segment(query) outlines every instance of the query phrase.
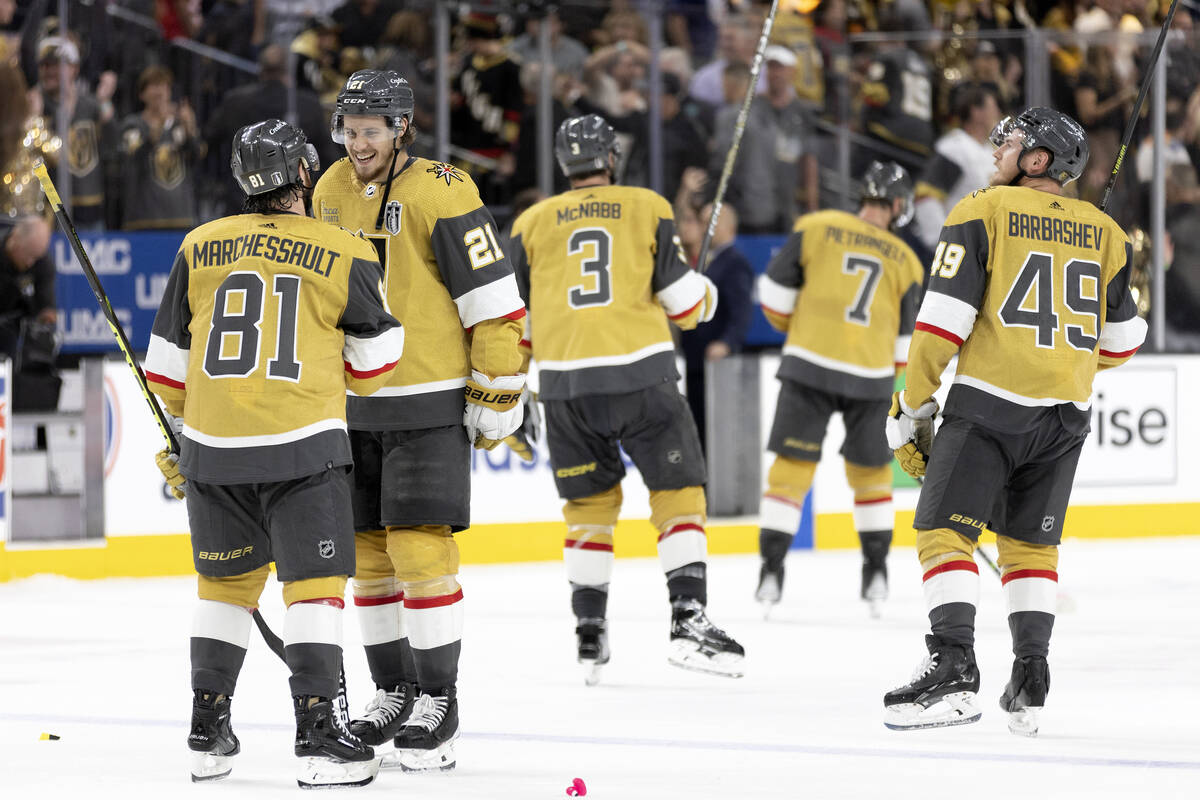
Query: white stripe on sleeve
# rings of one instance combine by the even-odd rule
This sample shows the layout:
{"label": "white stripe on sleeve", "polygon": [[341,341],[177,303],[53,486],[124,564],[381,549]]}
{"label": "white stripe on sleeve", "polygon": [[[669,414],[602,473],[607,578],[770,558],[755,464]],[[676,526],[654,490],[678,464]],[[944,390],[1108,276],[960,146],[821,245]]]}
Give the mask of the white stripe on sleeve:
{"label": "white stripe on sleeve", "polygon": [[404,340],[404,330],[402,326],[395,326],[371,338],[361,338],[347,334],[344,339],[343,358],[354,374],[373,373],[398,361],[402,355]]}
{"label": "white stripe on sleeve", "polygon": [[908,353],[911,343],[912,335],[901,335],[896,338],[894,349],[894,362],[898,364],[907,364],[908,358]]}
{"label": "white stripe on sleeve", "polygon": [[798,289],[786,287],[773,280],[769,275],[765,273],[759,277],[757,286],[760,304],[775,313],[781,315],[791,315],[794,310],[799,291]]}
{"label": "white stripe on sleeve", "polygon": [[470,328],[484,320],[504,317],[523,309],[524,305],[520,297],[514,274],[508,274],[503,277],[467,292],[455,299],[463,328]]}
{"label": "white stripe on sleeve", "polygon": [[972,330],[978,311],[966,302],[935,291],[928,291],[925,296],[918,314],[917,322],[937,327],[965,340]]}
{"label": "white stripe on sleeve", "polygon": [[1147,324],[1141,317],[1136,316],[1131,319],[1119,322],[1106,322],[1099,336],[1099,349],[1104,353],[1121,354],[1137,349],[1144,342],[1147,330]]}
{"label": "white stripe on sleeve", "polygon": [[181,383],[186,383],[189,361],[189,351],[178,347],[164,338],[152,334],[149,341],[144,367],[147,372],[152,372]]}

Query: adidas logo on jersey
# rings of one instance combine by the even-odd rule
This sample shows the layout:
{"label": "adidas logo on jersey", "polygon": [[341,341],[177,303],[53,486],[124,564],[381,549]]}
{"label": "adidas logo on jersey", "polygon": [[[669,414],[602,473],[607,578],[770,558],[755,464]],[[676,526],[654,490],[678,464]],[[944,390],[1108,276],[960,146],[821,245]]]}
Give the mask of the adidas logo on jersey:
{"label": "adidas logo on jersey", "polygon": [[1049,204],[1049,208],[1053,210],[1066,210],[1058,201],[1053,201]]}

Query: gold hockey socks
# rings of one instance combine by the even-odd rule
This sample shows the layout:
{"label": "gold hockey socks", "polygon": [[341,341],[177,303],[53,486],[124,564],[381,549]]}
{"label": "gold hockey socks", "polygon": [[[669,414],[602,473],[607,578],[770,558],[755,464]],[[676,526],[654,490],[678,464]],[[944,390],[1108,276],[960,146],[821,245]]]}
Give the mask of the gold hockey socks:
{"label": "gold hockey socks", "polygon": [[892,531],[894,524],[894,516],[892,498],[892,474],[890,464],[879,467],[867,467],[845,462],[845,471],[847,480],[854,493],[854,504],[853,515],[855,527],[860,534],[865,531]]}
{"label": "gold hockey socks", "polygon": [[768,485],[762,499],[760,514],[760,526],[764,532],[771,531],[787,536],[788,544],[799,527],[805,498],[811,486],[817,465],[816,461],[804,461],[777,455],[768,473],[767,481]]}
{"label": "gold hockey socks", "polygon": [[286,661],[292,673],[289,683],[293,695],[308,695],[330,698],[337,696],[341,664],[342,614],[344,603],[341,597],[325,597],[301,600],[291,603],[285,612],[283,636]]}
{"label": "gold hockey socks", "polygon": [[402,582],[405,625],[411,647],[417,681],[422,688],[452,687],[456,685],[463,626],[463,592],[456,579],[459,563],[458,547],[447,525],[403,527],[388,527],[388,551],[396,568],[396,574]]}
{"label": "gold hockey socks", "polygon": [[657,547],[661,565],[667,579],[668,593],[672,603],[678,600],[690,598],[706,604],[706,575],[707,541],[705,528],[706,516],[706,503],[703,487],[695,486],[676,490],[654,490],[650,491],[651,522],[659,532]]}
{"label": "gold hockey socks", "polygon": [[979,595],[979,574],[973,555],[975,543],[964,535],[951,529],[917,530],[917,548],[923,571],[923,591],[933,634],[946,643],[973,647],[975,614]]}
{"label": "gold hockey socks", "polygon": [[1009,610],[1008,620],[1012,637],[1014,657],[1047,656],[1057,607],[1058,572],[1058,547],[1054,545],[1037,545],[998,535],[998,561],[1002,574],[1002,582]]}
{"label": "gold hockey socks", "polygon": [[202,689],[227,695],[233,694],[248,646],[252,617],[250,608],[214,600],[200,599],[195,606],[190,644],[192,689]]}

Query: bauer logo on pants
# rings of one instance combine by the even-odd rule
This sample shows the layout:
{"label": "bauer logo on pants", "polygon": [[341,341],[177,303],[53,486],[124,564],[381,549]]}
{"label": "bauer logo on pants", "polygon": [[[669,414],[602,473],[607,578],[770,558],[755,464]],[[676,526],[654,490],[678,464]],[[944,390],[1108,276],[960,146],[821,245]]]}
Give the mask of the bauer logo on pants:
{"label": "bauer logo on pants", "polygon": [[335,546],[333,540],[322,540],[318,542],[318,550],[321,557],[325,559],[331,559],[335,554]]}

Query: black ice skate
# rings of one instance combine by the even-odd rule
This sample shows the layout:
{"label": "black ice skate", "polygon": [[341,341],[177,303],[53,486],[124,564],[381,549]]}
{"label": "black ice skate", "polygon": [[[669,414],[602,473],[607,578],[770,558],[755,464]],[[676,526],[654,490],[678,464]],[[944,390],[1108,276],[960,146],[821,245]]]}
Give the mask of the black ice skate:
{"label": "black ice skate", "polygon": [[1038,735],[1039,719],[1049,688],[1050,676],[1046,659],[1041,656],[1025,656],[1014,660],[1011,677],[1000,699],[1000,707],[1008,713],[1008,726],[1010,731],[1017,735],[1033,737]]}
{"label": "black ice skate", "polygon": [[456,764],[454,741],[459,737],[459,725],[456,692],[453,688],[441,690],[437,695],[421,694],[415,702],[410,718],[402,725],[394,740],[401,769],[410,772],[450,771]]}
{"label": "black ice skate", "polygon": [[781,562],[776,568],[764,560],[760,570],[760,575],[755,597],[756,601],[764,606],[763,611],[764,619],[768,618],[773,606],[779,603],[781,599],[784,576],[784,569]]}
{"label": "black ice skate", "polygon": [[240,744],[231,727],[231,698],[214,692],[198,689],[194,691],[193,710],[188,745],[192,753],[191,775],[193,782],[220,780],[231,774],[233,757],[240,752]]}
{"label": "black ice skate", "polygon": [[600,668],[609,662],[611,656],[609,645],[606,620],[599,618],[581,618],[576,628],[577,642],[577,658],[579,663],[584,665],[587,670],[585,677],[585,684],[590,686],[598,684],[600,677]]}
{"label": "black ice skate", "polygon": [[302,695],[295,697],[296,733],[294,752],[301,762],[297,777],[298,786],[305,789],[350,786],[365,786],[373,781],[379,766],[372,747],[365,744],[345,727],[331,700]]}
{"label": "black ice skate", "polygon": [[888,596],[888,585],[886,563],[878,564],[864,560],[862,568],[861,598],[868,603],[870,614],[873,618],[879,618],[882,613],[882,607]]}
{"label": "black ice skate", "polygon": [[694,599],[678,600],[673,604],[670,638],[671,648],[668,660],[672,664],[683,668],[711,674],[738,678],[743,676],[744,648],[709,620],[702,604]]}
{"label": "black ice skate", "polygon": [[353,720],[349,725],[350,732],[365,744],[375,747],[391,742],[401,726],[409,717],[417,695],[416,686],[412,684],[401,684],[387,689],[379,688],[375,696],[368,704],[363,718]]}
{"label": "black ice skate", "polygon": [[884,697],[885,710],[884,725],[892,730],[905,730],[965,724],[979,720],[982,713],[977,703],[976,694],[979,687],[979,678],[973,648],[959,645],[944,644],[934,636],[928,634],[925,641],[930,654],[918,668],[909,684],[890,691]]}

